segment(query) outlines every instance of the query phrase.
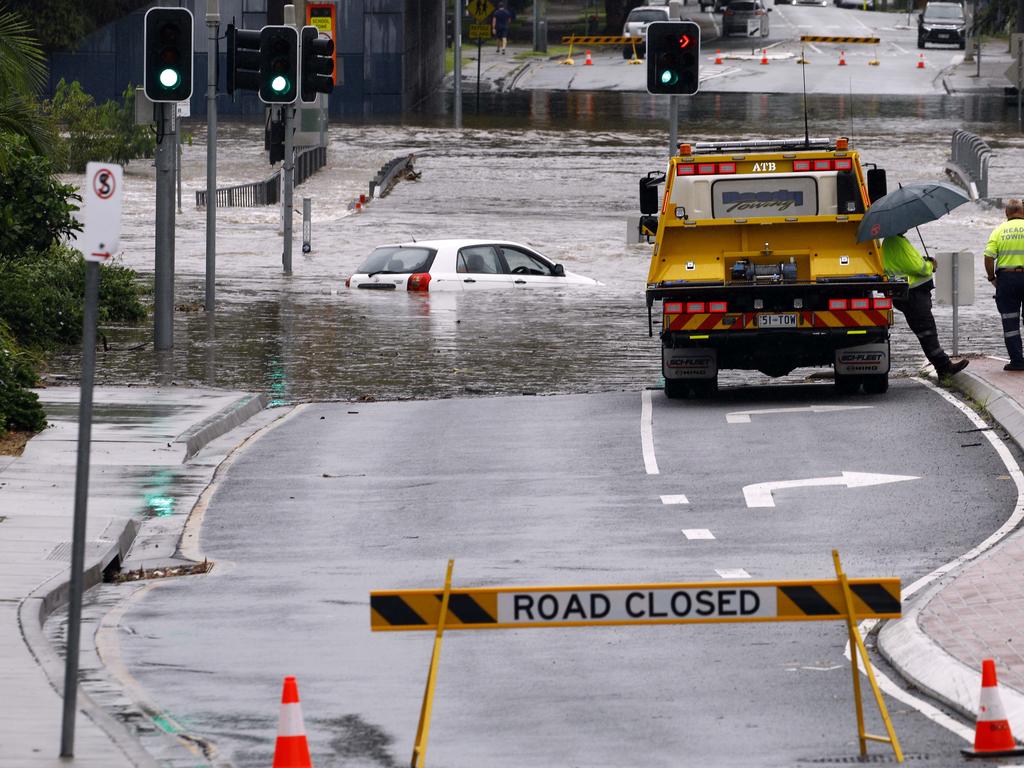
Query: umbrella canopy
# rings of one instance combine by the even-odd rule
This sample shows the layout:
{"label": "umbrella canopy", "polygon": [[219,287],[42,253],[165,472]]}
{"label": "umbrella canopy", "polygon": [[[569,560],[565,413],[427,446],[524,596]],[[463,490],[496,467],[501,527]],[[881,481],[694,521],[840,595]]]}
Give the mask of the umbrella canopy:
{"label": "umbrella canopy", "polygon": [[906,185],[873,202],[859,225],[857,236],[858,242],[900,234],[921,224],[936,220],[960,205],[969,201],[969,197],[957,187],[945,182],[931,182]]}

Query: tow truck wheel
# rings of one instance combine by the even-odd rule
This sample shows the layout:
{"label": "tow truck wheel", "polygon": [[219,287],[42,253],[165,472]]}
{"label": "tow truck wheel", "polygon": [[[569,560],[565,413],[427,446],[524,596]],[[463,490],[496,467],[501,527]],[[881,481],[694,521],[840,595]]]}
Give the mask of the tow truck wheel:
{"label": "tow truck wheel", "polygon": [[878,374],[874,375],[867,375],[863,377],[863,385],[865,393],[870,394],[884,394],[888,389],[889,385],[888,374]]}
{"label": "tow truck wheel", "polygon": [[836,389],[839,394],[850,395],[856,394],[859,390],[861,385],[861,377],[857,376],[837,374],[834,379]]}
{"label": "tow truck wheel", "polygon": [[672,399],[683,399],[688,396],[690,389],[689,384],[686,380],[680,379],[670,379],[666,378],[664,391],[667,398]]}
{"label": "tow truck wheel", "polygon": [[712,397],[718,392],[717,377],[712,379],[699,379],[690,381],[690,387],[695,398],[707,398]]}

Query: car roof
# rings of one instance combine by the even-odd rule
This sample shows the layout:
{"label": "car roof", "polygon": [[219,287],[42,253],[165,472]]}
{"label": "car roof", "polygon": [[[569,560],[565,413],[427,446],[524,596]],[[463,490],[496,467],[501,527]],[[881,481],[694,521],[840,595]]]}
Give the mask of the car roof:
{"label": "car roof", "polygon": [[425,240],[382,244],[376,247],[422,247],[436,249],[470,247],[470,246],[499,244],[525,248],[532,251],[537,251],[533,247],[502,238],[484,239],[445,239]]}

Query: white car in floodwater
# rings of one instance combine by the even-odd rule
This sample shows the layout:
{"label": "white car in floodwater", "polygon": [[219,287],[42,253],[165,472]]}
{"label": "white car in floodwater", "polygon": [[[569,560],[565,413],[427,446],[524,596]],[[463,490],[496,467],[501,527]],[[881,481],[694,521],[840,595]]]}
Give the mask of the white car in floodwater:
{"label": "white car in floodwater", "polygon": [[346,286],[355,289],[390,291],[457,291],[521,287],[554,288],[568,286],[601,285],[598,281],[565,270],[562,265],[554,262],[525,245],[507,241],[490,240],[445,239],[404,243],[378,246],[367,258],[354,274],[346,280]]}

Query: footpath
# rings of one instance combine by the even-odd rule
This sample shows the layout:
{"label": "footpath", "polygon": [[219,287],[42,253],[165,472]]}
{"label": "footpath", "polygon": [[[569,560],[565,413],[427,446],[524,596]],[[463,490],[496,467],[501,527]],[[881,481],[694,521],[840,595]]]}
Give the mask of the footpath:
{"label": "footpath", "polygon": [[[77,447],[78,387],[60,387],[37,391],[46,408],[50,427],[29,441],[22,457],[0,456],[0,768],[123,768],[157,765],[122,724],[92,702],[79,687],[73,759],[60,759],[64,661],[43,633],[43,623],[51,613],[67,604]],[[86,545],[86,587],[94,585],[121,567],[153,569],[185,564],[176,551],[182,529],[200,493],[209,485],[216,469],[232,448],[283,411],[265,411],[267,398],[244,393],[177,387],[156,388],[102,387],[95,390]],[[83,625],[82,648],[90,646],[95,628]]]}

